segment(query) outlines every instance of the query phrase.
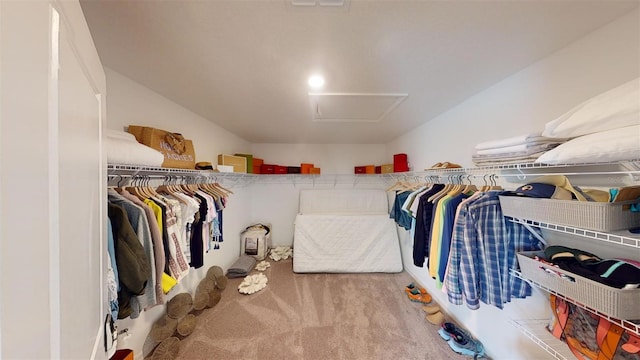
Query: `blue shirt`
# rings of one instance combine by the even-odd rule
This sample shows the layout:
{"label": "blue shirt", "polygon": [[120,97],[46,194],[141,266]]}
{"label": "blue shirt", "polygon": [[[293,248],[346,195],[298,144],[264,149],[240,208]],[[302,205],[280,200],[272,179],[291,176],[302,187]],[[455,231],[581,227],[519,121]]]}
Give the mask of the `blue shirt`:
{"label": "blue shirt", "polygon": [[394,204],[390,214],[390,218],[394,219],[399,225],[407,230],[411,229],[412,218],[409,214],[402,210],[402,206],[407,199],[411,192],[401,192],[396,194]]}
{"label": "blue shirt", "polygon": [[438,268],[438,276],[436,279],[438,286],[441,287],[444,281],[449,255],[454,225],[455,216],[457,208],[464,199],[469,198],[469,195],[464,194],[460,194],[455,196],[449,200],[443,210],[444,212],[444,220],[441,238],[440,255],[440,260]]}
{"label": "blue shirt", "polygon": [[501,308],[514,297],[523,298],[531,294],[531,289],[527,283],[510,275],[510,269],[517,269],[516,252],[538,250],[542,248],[542,244],[522,225],[510,222],[503,216],[498,197],[501,191],[489,191],[471,202],[461,205],[459,216],[455,224],[451,245],[449,266],[445,281],[449,301],[455,304],[461,304],[463,297],[467,306],[472,309],[478,309],[480,301]]}

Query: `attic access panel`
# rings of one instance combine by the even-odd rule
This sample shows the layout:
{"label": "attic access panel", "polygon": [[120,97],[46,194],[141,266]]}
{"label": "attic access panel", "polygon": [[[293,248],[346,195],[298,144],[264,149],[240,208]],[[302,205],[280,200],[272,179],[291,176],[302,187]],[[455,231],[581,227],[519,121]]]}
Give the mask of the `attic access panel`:
{"label": "attic access panel", "polygon": [[360,93],[308,93],[309,97],[312,115],[312,121],[321,122],[380,122],[409,96],[403,93],[384,93],[380,94]]}

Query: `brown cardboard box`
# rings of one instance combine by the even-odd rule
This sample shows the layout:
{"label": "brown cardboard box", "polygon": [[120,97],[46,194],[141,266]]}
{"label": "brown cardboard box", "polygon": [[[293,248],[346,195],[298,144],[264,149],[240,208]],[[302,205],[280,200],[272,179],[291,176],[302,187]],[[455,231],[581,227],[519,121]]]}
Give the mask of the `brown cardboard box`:
{"label": "brown cardboard box", "polygon": [[219,154],[218,157],[218,165],[229,165],[234,167],[234,172],[243,173],[247,173],[247,160],[245,157],[229,155]]}

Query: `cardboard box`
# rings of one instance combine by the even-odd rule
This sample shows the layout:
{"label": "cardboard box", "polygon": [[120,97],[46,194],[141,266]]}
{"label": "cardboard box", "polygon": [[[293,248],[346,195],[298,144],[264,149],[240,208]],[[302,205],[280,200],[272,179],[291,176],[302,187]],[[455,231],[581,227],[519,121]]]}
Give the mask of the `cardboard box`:
{"label": "cardboard box", "polygon": [[310,174],[321,174],[321,170],[320,168],[312,167],[310,170]]}
{"label": "cardboard box", "polygon": [[234,172],[234,167],[230,165],[217,165],[217,170],[220,172],[229,173]]}
{"label": "cardboard box", "polygon": [[234,167],[234,172],[243,173],[247,173],[247,160],[245,157],[229,155],[219,154],[218,157],[218,165],[230,165]]}
{"label": "cardboard box", "polygon": [[246,165],[247,173],[252,173],[253,171],[253,155],[249,154],[244,154],[236,153],[235,156],[245,157],[246,159]]}
{"label": "cardboard box", "polygon": [[381,166],[381,173],[393,173],[394,171],[394,165],[392,164],[384,164],[382,165]]}

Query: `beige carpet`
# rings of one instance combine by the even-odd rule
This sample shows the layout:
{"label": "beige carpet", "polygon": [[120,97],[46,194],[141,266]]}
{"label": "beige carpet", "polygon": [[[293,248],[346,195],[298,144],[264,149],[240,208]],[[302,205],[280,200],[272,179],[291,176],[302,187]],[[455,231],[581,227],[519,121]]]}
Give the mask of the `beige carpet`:
{"label": "beige carpet", "polygon": [[265,273],[269,281],[266,288],[252,295],[242,295],[236,290],[242,279],[231,279],[218,305],[201,313],[194,333],[180,341],[179,359],[242,359],[246,360],[295,359],[468,359],[451,351],[447,344],[437,333],[438,327],[426,321],[420,304],[409,301],[402,288],[412,281],[408,274],[294,274],[292,270],[292,260],[276,262],[271,261],[271,267]]}

